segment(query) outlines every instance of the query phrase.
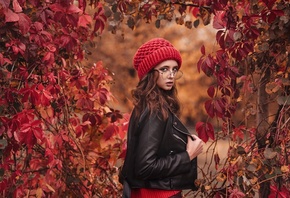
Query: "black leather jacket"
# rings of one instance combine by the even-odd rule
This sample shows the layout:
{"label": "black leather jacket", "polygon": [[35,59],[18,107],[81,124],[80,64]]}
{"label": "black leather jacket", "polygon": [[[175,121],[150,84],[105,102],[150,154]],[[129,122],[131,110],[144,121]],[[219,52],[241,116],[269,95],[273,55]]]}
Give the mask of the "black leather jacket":
{"label": "black leather jacket", "polygon": [[138,123],[134,118],[134,112],[133,110],[129,125],[127,137],[127,152],[123,167],[119,176],[119,180],[122,184],[124,179],[128,182],[131,188],[149,188],[182,190],[183,189],[190,189],[197,190],[194,182],[197,177],[197,160],[196,158],[191,161],[187,152],[186,153],[187,136],[190,134],[186,128],[174,114],[170,114],[166,121],[161,120],[156,114],[150,114],[147,112],[143,112]]}

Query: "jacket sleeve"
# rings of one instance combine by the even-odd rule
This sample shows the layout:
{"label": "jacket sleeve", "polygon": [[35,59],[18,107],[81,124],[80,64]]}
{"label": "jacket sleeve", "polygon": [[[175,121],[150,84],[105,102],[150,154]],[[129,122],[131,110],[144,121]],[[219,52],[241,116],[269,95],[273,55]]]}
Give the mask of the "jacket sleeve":
{"label": "jacket sleeve", "polygon": [[135,171],[136,177],[144,180],[149,179],[153,179],[164,178],[177,175],[184,173],[189,172],[191,168],[191,162],[187,152],[183,151],[179,153],[171,154],[161,157],[158,156],[158,150],[165,132],[166,125],[166,121],[161,120],[157,115],[152,114],[146,120],[138,133],[139,133],[138,143],[136,147],[135,156]]}

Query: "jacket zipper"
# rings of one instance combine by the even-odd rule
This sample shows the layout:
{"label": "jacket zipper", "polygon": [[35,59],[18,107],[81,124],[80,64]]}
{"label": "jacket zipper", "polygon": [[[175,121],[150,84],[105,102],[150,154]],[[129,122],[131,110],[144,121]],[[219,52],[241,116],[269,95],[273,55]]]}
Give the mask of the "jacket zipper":
{"label": "jacket zipper", "polygon": [[178,128],[174,125],[173,124],[173,128],[182,133],[186,135],[190,135],[190,134],[183,131]]}
{"label": "jacket zipper", "polygon": [[187,133],[181,130],[174,125],[173,124],[173,128],[180,132],[181,133],[182,133],[188,136],[194,141],[195,140],[191,135],[190,133]]}
{"label": "jacket zipper", "polygon": [[181,141],[185,144],[187,143],[181,138],[175,134],[173,134],[174,137]]}

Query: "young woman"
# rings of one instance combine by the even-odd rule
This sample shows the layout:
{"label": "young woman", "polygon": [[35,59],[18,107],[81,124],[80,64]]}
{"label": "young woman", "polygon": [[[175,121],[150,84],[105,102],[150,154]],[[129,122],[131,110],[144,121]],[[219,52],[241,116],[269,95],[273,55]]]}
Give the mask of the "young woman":
{"label": "young woman", "polygon": [[127,138],[127,152],[123,167],[120,174],[120,181],[123,185],[124,190],[123,197],[138,198],[175,198],[182,197],[181,193],[183,189],[196,189],[194,182],[197,177],[197,161],[196,157],[202,152],[203,147],[203,143],[196,135],[192,135],[181,122],[178,118],[180,106],[177,96],[175,81],[183,75],[180,69],[182,61],[179,51],[175,49],[173,45],[165,39],[159,38],[155,38],[143,44],[137,51],[134,57],[134,67],[138,74],[140,80],[136,88],[132,92],[135,106],[130,119]]}

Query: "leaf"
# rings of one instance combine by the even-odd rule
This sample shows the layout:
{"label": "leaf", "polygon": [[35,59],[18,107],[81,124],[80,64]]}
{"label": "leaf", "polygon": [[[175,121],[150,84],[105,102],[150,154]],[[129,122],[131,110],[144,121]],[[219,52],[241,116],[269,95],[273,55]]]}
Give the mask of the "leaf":
{"label": "leaf", "polygon": [[41,198],[43,194],[43,192],[42,188],[37,188],[35,194],[36,198]]}
{"label": "leaf", "polygon": [[112,124],[110,124],[105,130],[104,134],[103,135],[104,140],[106,141],[110,139],[113,135],[117,133],[119,129],[118,128],[116,125]]}
{"label": "leaf", "polygon": [[270,188],[271,192],[269,196],[267,197],[270,198],[288,198],[290,195],[290,191],[288,190],[287,189],[287,188],[283,186],[282,188],[277,188],[277,186],[275,185],[271,185]]}
{"label": "leaf", "polygon": [[82,13],[82,10],[80,9],[76,6],[72,4],[73,5],[71,5],[66,9],[66,13],[69,14]]}
{"label": "leaf", "polygon": [[61,5],[57,3],[53,4],[49,6],[51,10],[55,11],[56,12],[60,12],[65,13],[65,7],[64,7]]}
{"label": "leaf", "polygon": [[100,88],[96,90],[96,92],[93,97],[97,99],[100,103],[102,105],[103,105],[108,101],[109,95],[109,91],[105,88]]}
{"label": "leaf", "polygon": [[26,14],[21,13],[17,14],[19,15],[19,29],[23,35],[24,34],[25,34],[29,32],[30,27],[32,23],[30,19]]}
{"label": "leaf", "polygon": [[9,22],[15,22],[19,21],[19,17],[18,14],[14,13],[13,11],[9,9],[5,9],[4,12],[5,17],[5,21],[6,23]]}
{"label": "leaf", "polygon": [[224,29],[226,26],[226,20],[225,15],[226,11],[217,11],[215,14],[213,21],[213,27],[216,29]]}
{"label": "leaf", "polygon": [[213,103],[213,101],[211,98],[209,101],[208,99],[205,103],[205,108],[208,115],[212,118],[215,116],[215,111]]}
{"label": "leaf", "polygon": [[214,86],[210,86],[207,91],[207,92],[209,96],[209,97],[213,98],[214,94],[215,94],[215,90]]}
{"label": "leaf", "polygon": [[[127,21],[127,26],[131,29],[133,30],[135,26],[135,21],[133,17],[129,17]],[[160,28],[160,23],[159,26]]]}
{"label": "leaf", "polygon": [[206,143],[210,137],[213,141],[215,139],[214,130],[212,124],[211,124],[207,122],[206,123],[202,122],[198,122],[195,127],[199,137]]}
{"label": "leaf", "polygon": [[111,123],[116,122],[118,120],[123,118],[123,117],[119,110],[117,110],[111,109],[111,112],[108,112],[106,115],[106,117],[110,117],[111,119]]}
{"label": "leaf", "polygon": [[79,27],[89,27],[92,21],[92,19],[90,15],[85,14],[83,15],[82,15],[79,17],[78,24]]}
{"label": "leaf", "polygon": [[206,46],[202,45],[200,50],[201,50],[202,55],[205,55],[205,47]]}
{"label": "leaf", "polygon": [[244,147],[240,146],[237,147],[237,152],[239,155],[243,155],[246,154]]}
{"label": "leaf", "polygon": [[278,96],[277,99],[277,103],[280,105],[290,105],[290,96]]}
{"label": "leaf", "polygon": [[101,4],[102,3],[98,3],[97,7],[97,11],[95,12],[94,19],[95,21],[94,32],[98,32],[102,33],[102,30],[103,32],[105,25],[105,21],[106,23],[107,19],[105,15],[104,10]]}
{"label": "leaf", "polygon": [[273,159],[275,156],[276,158],[277,152],[275,152],[274,153],[273,148],[266,147],[264,151],[264,155],[266,159]]}
{"label": "leaf", "polygon": [[13,2],[12,3],[14,12],[18,13],[23,11],[22,8],[17,0],[13,0]]}
{"label": "leaf", "polygon": [[214,156],[215,168],[217,171],[218,167],[218,166],[220,162],[220,158],[217,152],[216,154],[215,152]]}
{"label": "leaf", "polygon": [[233,129],[233,140],[235,141],[239,140],[236,138],[240,138],[242,141],[244,138],[244,134],[243,130],[245,130],[245,126],[240,126]]}

